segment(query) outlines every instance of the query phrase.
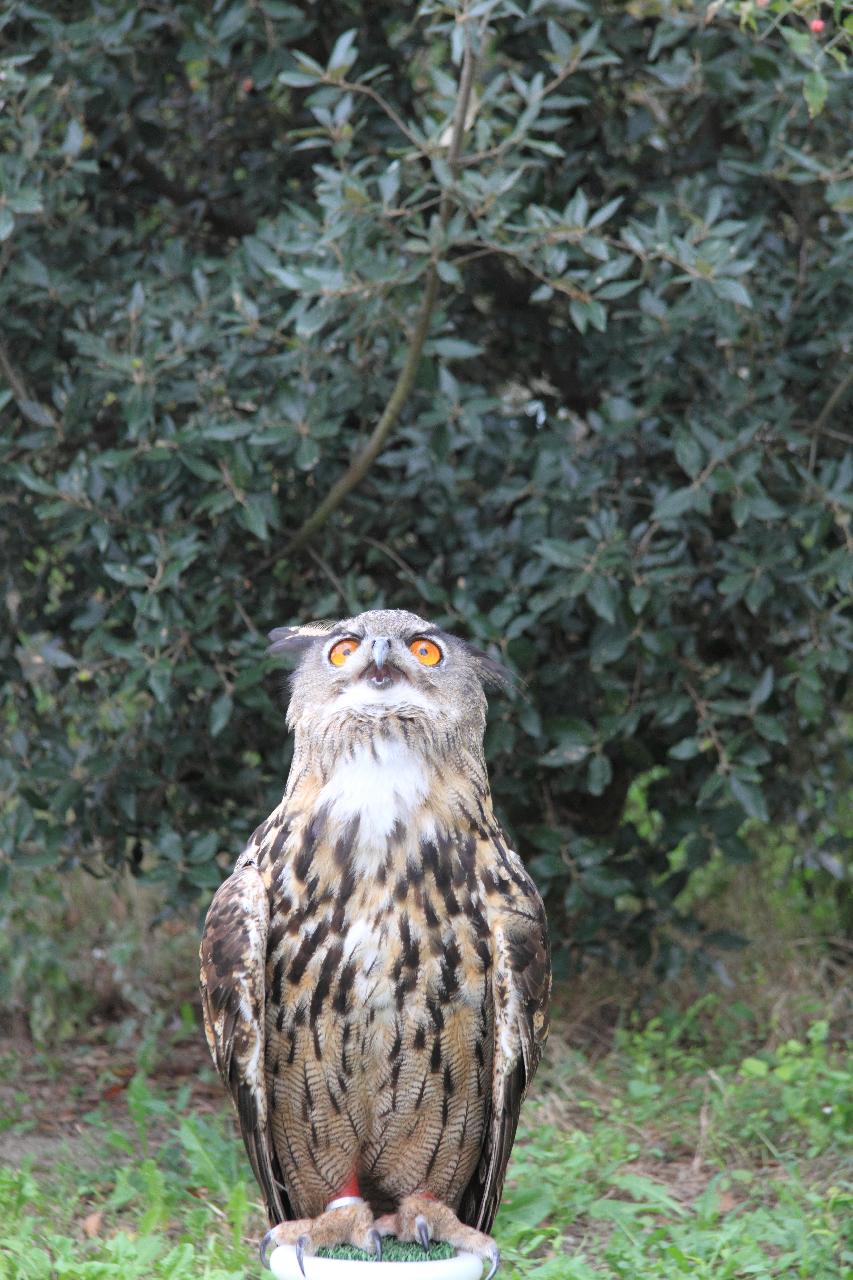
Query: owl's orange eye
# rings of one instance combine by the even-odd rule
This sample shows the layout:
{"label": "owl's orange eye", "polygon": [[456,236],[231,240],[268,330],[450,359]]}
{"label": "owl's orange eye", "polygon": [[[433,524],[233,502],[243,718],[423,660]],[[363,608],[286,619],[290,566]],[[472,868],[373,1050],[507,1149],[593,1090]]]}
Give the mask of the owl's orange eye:
{"label": "owl's orange eye", "polygon": [[352,638],[347,638],[339,641],[333,646],[328,655],[330,662],[335,666],[340,667],[348,660],[358,647],[359,641]]}
{"label": "owl's orange eye", "polygon": [[424,638],[417,638],[409,644],[410,651],[423,666],[435,666],[442,660],[442,650],[431,640]]}

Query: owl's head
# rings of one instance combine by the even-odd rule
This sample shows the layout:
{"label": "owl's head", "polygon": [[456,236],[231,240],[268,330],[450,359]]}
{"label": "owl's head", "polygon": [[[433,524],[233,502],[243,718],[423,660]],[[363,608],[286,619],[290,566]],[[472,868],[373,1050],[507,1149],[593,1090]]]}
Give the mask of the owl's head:
{"label": "owl's head", "polygon": [[484,685],[507,685],[507,673],[496,661],[417,615],[401,610],[373,610],[339,621],[310,623],[271,631],[269,654],[298,653],[301,661],[292,676],[288,723],[298,738],[327,738],[330,727],[346,736],[347,728],[381,727],[383,721],[404,722],[416,731],[419,725],[433,738],[436,733],[482,741],[486,709]]}

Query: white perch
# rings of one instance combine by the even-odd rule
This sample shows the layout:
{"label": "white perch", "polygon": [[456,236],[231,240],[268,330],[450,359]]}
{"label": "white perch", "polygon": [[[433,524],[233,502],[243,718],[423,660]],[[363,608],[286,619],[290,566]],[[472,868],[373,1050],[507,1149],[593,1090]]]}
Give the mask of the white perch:
{"label": "white perch", "polygon": [[315,1256],[304,1256],[305,1275],[300,1270],[294,1246],[280,1245],[273,1250],[269,1259],[270,1269],[276,1280],[481,1280],[484,1264],[482,1259],[471,1253],[461,1253],[449,1259],[414,1261],[387,1261],[334,1259]]}

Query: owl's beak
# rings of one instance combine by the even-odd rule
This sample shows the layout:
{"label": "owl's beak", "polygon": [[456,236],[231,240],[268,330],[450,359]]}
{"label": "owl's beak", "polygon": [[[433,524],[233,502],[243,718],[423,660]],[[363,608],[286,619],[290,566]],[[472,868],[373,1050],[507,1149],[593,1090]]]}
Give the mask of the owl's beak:
{"label": "owl's beak", "polygon": [[384,637],[375,640],[371,647],[371,661],[366,671],[370,683],[374,688],[383,689],[397,681],[402,674],[393,664],[386,665],[391,644],[390,639]]}
{"label": "owl's beak", "polygon": [[381,638],[374,641],[372,649],[372,656],[377,676],[382,674],[386,658],[391,646],[391,641],[387,638]]}

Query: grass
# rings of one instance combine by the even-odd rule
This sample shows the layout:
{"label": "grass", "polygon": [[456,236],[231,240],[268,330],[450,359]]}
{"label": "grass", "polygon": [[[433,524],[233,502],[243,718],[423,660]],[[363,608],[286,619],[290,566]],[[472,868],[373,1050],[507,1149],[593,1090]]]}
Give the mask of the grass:
{"label": "grass", "polygon": [[[618,1031],[612,1048],[596,1062],[554,1038],[537,1095],[525,1108],[496,1229],[504,1280],[583,1280],[595,1277],[713,1280],[849,1280],[853,1270],[853,1064],[830,1043],[827,1022],[814,1021],[806,1033],[769,1047],[734,1031],[745,1023],[715,996],[707,996],[686,1012],[653,1018],[643,1029]],[[231,1280],[261,1273],[254,1244],[265,1228],[250,1172],[223,1103],[206,1115],[190,1083],[170,1088],[136,1073],[119,1093],[80,1113],[66,1141],[0,1171],[0,1277],[9,1280]],[[40,1124],[21,1091],[19,1107],[8,1107],[0,1142],[26,1150]],[[7,1080],[34,1067],[10,1053],[1,1065]],[[57,1087],[68,1066],[56,1059],[45,1066],[48,1098],[51,1077]]]}

